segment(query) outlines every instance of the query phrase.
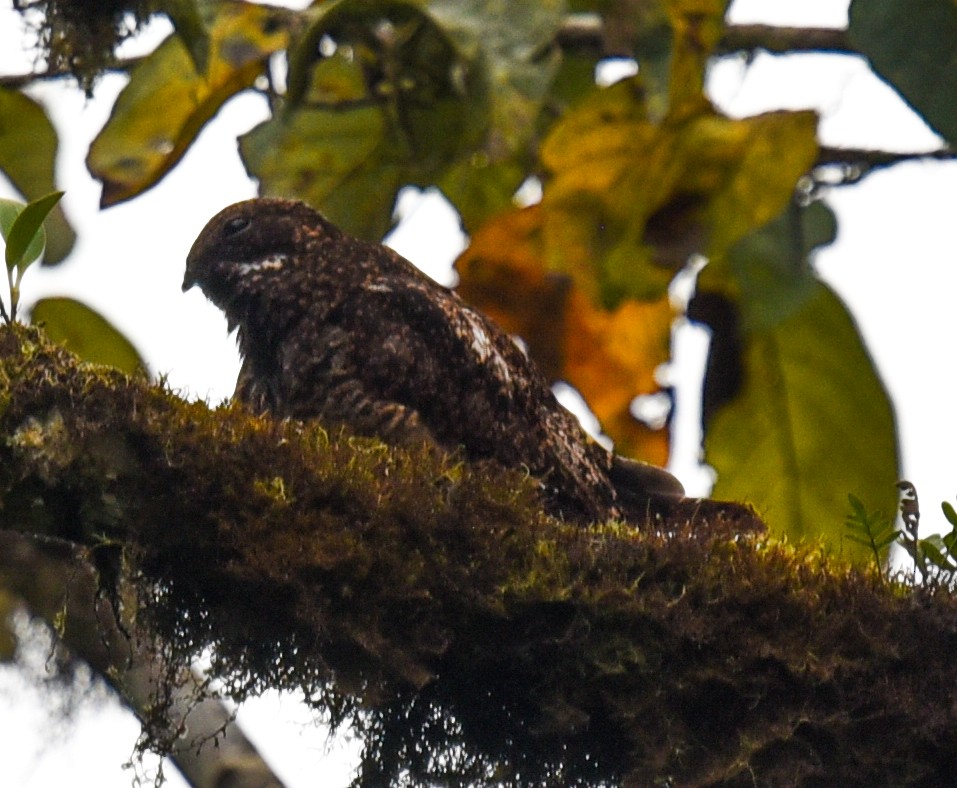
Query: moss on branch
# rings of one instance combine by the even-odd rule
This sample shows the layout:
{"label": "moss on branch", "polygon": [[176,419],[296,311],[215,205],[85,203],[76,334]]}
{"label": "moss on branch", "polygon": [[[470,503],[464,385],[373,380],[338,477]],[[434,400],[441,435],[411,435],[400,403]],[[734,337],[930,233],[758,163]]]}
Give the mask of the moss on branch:
{"label": "moss on branch", "polygon": [[268,688],[299,690],[332,722],[353,721],[366,740],[362,779],[365,784],[653,784],[707,785],[932,784],[948,781],[957,767],[957,708],[950,698],[957,647],[957,608],[950,594],[883,585],[875,574],[853,570],[814,551],[770,542],[744,508],[682,505],[654,528],[611,523],[581,529],[544,516],[532,481],[494,467],[466,465],[453,456],[400,450],[312,425],[256,418],[238,409],[185,402],[167,390],[81,364],[28,328],[0,330],[0,500],[5,528],[57,536],[107,550],[119,545],[140,592],[138,622],[169,644],[169,658],[184,661],[210,647],[214,672],[238,699]]}

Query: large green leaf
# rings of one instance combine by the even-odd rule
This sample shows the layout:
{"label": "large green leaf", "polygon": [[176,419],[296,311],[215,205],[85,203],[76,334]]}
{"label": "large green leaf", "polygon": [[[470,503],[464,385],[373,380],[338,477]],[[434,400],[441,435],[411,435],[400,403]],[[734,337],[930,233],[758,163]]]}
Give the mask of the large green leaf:
{"label": "large green leaf", "polygon": [[[729,254],[729,266],[704,272],[698,286],[722,290],[741,311],[740,335],[719,349],[726,367],[737,368],[729,379],[729,369],[709,369],[710,385],[721,389],[723,398],[705,429],[705,459],[718,473],[714,496],[753,503],[775,532],[797,539],[822,537],[833,547],[867,558],[856,546],[842,544],[847,495],[851,493],[890,514],[895,509],[898,466],[895,423],[892,405],[847,308],[827,286],[817,280],[804,258],[807,249],[827,241],[834,231],[829,212],[818,209],[805,213],[804,239],[794,210],[736,245]],[[714,325],[714,343],[728,326]],[[728,358],[729,344],[740,357]]]}
{"label": "large green leaf", "polygon": [[386,117],[377,107],[364,102],[365,86],[361,67],[344,56],[333,56],[322,61],[315,69],[311,91],[313,96],[331,106],[346,105],[352,107],[338,111],[305,102],[300,108],[280,114],[259,125],[240,138],[240,152],[250,174],[259,180],[261,194],[301,198],[321,209],[328,217],[351,233],[371,239],[381,238],[389,229],[396,192],[407,179],[410,158],[390,143]]}
{"label": "large green leaf", "polygon": [[491,114],[489,124],[495,135],[494,146],[490,144],[485,151],[494,163],[505,151],[515,151],[526,143],[534,126],[542,102],[557,72],[560,54],[552,45],[562,21],[565,5],[564,0],[520,0],[504,3],[499,0],[481,0],[466,4],[456,0],[430,0],[427,5],[428,12],[455,44],[460,54],[476,67],[484,68]]}
{"label": "large green leaf", "polygon": [[291,48],[287,101],[282,111],[241,139],[241,151],[249,173],[260,180],[263,193],[302,197],[356,235],[378,239],[390,228],[395,194],[402,185],[439,185],[457,206],[469,227],[506,206],[528,169],[522,164],[558,58],[548,47],[562,16],[560,2],[471,3],[395,1],[373,4],[359,0],[342,0],[312,9],[312,23]]}
{"label": "large green leaf", "polygon": [[197,74],[193,58],[179,35],[171,35],[150,55],[133,69],[129,83],[119,96],[107,124],[92,143],[86,164],[92,175],[103,183],[101,206],[106,207],[133,197],[156,184],[181,158],[204,126],[230,97],[247,88],[263,73],[268,55],[286,46],[289,14],[281,10],[232,0],[220,4],[212,29],[208,68],[205,74]]}
{"label": "large green leaf", "polygon": [[957,26],[957,4],[952,0],[852,0],[849,15],[849,32],[853,45],[868,58],[874,70],[893,87],[930,125],[953,145],[957,143]]}
{"label": "large green leaf", "polygon": [[553,42],[563,20],[566,5],[564,0],[514,0],[504,4],[497,0],[483,0],[467,4],[454,0],[431,0],[428,5],[429,12],[449,34],[463,53],[470,55],[475,64],[484,68],[489,108],[485,135],[476,151],[467,151],[437,183],[460,211],[465,227],[472,231],[492,215],[508,207],[515,191],[525,177],[532,163],[529,158],[529,142],[536,132],[543,104],[557,76],[561,58]]}
{"label": "large green leaf", "polygon": [[144,375],[147,368],[145,362],[130,341],[104,317],[86,305],[71,298],[56,297],[39,300],[31,309],[31,322],[41,326],[54,341],[61,343],[84,360],[93,363],[111,366],[131,375]]}
{"label": "large green leaf", "polygon": [[[21,92],[0,87],[0,169],[28,202],[55,191],[55,162],[58,144],[57,134],[42,106]],[[53,211],[47,223],[46,263],[57,263],[67,256],[72,248],[76,237],[59,204]]]}

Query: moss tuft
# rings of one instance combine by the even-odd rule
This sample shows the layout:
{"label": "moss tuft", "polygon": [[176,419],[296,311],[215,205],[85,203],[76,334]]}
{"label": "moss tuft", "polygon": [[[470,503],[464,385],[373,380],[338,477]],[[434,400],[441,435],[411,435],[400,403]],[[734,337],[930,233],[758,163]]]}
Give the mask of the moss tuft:
{"label": "moss tuft", "polygon": [[21,0],[13,3],[36,33],[36,45],[50,72],[71,74],[90,97],[98,76],[116,63],[115,50],[128,38],[138,32],[149,18],[163,6],[159,0],[99,0],[92,2],[85,0]]}

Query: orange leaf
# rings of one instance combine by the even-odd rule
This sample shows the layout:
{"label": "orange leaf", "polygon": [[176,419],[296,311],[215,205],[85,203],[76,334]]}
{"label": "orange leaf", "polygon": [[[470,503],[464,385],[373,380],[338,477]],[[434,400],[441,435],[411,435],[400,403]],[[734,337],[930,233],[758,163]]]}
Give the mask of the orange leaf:
{"label": "orange leaf", "polygon": [[528,345],[530,353],[551,381],[566,380],[578,389],[614,440],[618,450],[661,465],[667,461],[668,433],[652,430],[631,416],[630,405],[635,396],[659,391],[653,375],[657,366],[668,359],[673,310],[666,297],[653,302],[624,301],[613,312],[597,307],[569,277],[549,272],[542,256],[542,210],[536,206],[501,215],[481,228],[456,264],[461,278],[459,292],[511,333],[520,335]]}
{"label": "orange leaf", "polygon": [[618,452],[660,464],[667,462],[668,438],[665,430],[652,430],[631,415],[629,406],[637,395],[658,393],[659,388],[654,375],[656,368],[670,358],[670,340],[674,309],[666,296],[654,302],[624,301],[613,311],[595,309],[580,292],[573,292],[565,316],[565,377],[578,389],[615,443]]}

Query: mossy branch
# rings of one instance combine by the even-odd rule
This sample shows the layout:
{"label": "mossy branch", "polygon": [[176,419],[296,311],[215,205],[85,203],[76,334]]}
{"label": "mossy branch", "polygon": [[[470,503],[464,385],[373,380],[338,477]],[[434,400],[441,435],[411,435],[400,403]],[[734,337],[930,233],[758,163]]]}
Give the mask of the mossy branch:
{"label": "mossy branch", "polygon": [[28,329],[0,331],[0,495],[5,527],[91,546],[119,544],[139,599],[136,628],[165,642],[168,664],[182,664],[205,647],[213,651],[213,673],[237,699],[268,688],[297,689],[333,724],[350,720],[367,741],[361,782],[378,786],[399,780],[456,784],[783,784],[944,784],[957,768],[957,710],[948,693],[957,675],[957,606],[950,594],[882,585],[879,577],[767,539],[745,508],[708,503],[678,507],[656,528],[611,523],[577,528],[544,516],[531,481],[495,468],[466,466],[453,457],[403,451],[308,425],[255,418],[236,408],[187,403],[167,391],[81,364]]}

